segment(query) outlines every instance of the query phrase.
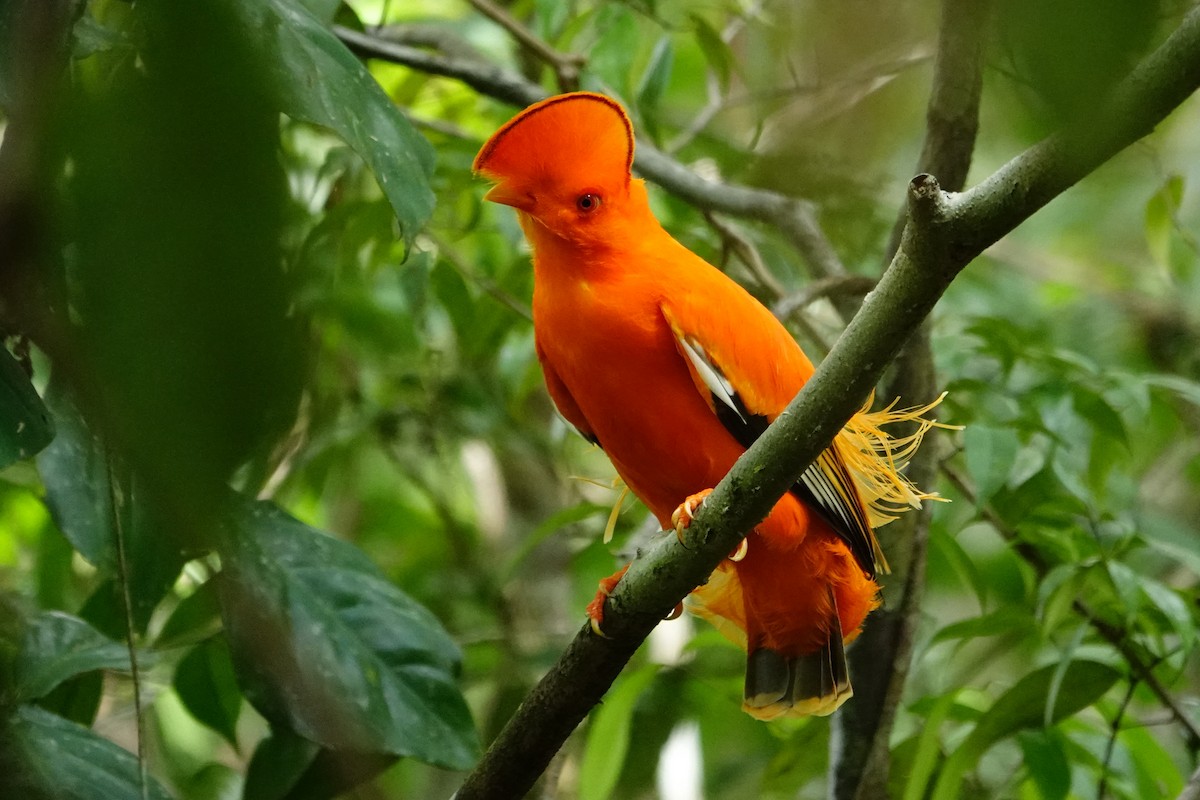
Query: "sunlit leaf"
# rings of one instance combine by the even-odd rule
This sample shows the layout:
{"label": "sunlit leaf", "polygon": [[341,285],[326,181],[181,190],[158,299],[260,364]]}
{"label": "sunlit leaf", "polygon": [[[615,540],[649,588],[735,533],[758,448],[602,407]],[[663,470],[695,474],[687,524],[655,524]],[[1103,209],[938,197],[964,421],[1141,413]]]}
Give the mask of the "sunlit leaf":
{"label": "sunlit leaf", "polygon": [[249,30],[260,31],[264,62],[273,68],[272,85],[284,113],[294,118],[332,129],[368,163],[394,210],[405,238],[410,243],[433,209],[433,195],[428,184],[433,165],[433,153],[428,143],[412,127],[357,58],[298,0],[256,0],[232,4]]}

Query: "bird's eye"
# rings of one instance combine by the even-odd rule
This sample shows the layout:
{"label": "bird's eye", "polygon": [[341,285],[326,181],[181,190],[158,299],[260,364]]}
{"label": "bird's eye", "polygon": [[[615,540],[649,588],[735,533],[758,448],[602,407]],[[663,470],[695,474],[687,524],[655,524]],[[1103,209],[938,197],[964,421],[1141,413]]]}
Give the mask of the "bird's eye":
{"label": "bird's eye", "polygon": [[579,196],[576,202],[578,210],[589,213],[593,212],[599,208],[601,204],[601,197],[596,194],[589,193]]}

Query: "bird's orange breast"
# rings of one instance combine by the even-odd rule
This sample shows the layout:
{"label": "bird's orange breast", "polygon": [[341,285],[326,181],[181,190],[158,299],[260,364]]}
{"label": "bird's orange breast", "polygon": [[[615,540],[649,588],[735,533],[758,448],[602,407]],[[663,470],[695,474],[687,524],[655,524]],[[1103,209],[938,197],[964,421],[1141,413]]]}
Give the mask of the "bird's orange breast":
{"label": "bird's orange breast", "polygon": [[665,526],[680,501],[700,488],[716,485],[744,450],[720,423],[696,389],[659,306],[663,288],[638,280],[640,272],[608,277],[604,282],[537,280],[533,305],[535,330],[554,332],[538,338],[543,358],[565,384],[597,439],[628,486],[639,496]]}

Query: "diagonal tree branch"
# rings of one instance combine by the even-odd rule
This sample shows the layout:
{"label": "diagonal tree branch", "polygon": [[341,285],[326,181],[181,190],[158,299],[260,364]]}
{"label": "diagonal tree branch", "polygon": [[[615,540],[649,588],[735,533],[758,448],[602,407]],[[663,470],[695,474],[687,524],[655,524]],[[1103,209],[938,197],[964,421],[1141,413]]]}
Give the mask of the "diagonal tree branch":
{"label": "diagonal tree branch", "polygon": [[648,633],[689,591],[702,582],[767,512],[858,408],[886,367],[961,270],[980,253],[1082,177],[1152,129],[1200,86],[1200,9],[1191,11],[1168,40],[1138,66],[1088,121],[1053,136],[1015,158],[979,186],[961,195],[945,194],[931,176],[917,176],[909,186],[909,222],[899,250],[885,274],[814,375],[781,416],[745,454],[700,509],[686,534],[686,547],[671,536],[661,538],[639,555],[606,604],[606,630],[611,638],[599,638],[584,625],[557,662],[527,698],[455,796],[459,799],[522,797],[569,734],[598,701]]}

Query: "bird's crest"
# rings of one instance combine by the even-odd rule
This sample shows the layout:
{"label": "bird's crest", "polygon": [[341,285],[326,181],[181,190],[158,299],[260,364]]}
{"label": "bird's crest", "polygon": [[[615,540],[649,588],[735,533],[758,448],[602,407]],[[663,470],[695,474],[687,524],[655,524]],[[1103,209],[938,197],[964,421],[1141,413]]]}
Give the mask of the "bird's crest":
{"label": "bird's crest", "polygon": [[603,95],[584,91],[551,97],[527,108],[499,129],[483,146],[473,164],[473,171],[494,180],[515,179],[525,181],[551,177],[571,183],[588,184],[598,174],[610,178],[621,176],[628,177],[633,160],[634,140],[631,122],[619,103]]}

